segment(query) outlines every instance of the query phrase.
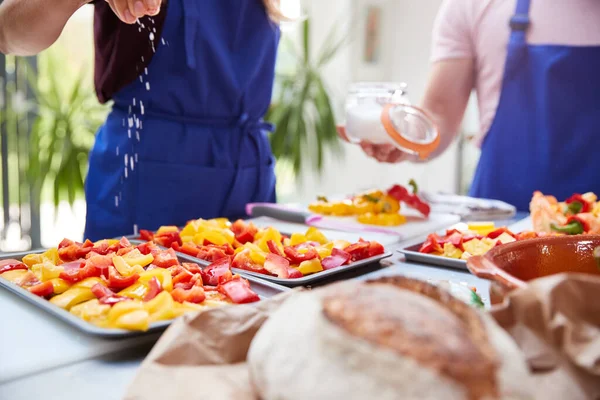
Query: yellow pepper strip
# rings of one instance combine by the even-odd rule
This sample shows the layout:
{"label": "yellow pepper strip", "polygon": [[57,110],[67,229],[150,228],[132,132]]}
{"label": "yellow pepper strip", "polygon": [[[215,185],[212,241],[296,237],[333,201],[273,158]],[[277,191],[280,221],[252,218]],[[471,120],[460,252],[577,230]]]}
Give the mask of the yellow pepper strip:
{"label": "yellow pepper strip", "polygon": [[303,243],[307,242],[308,240],[306,236],[306,235],[299,233],[293,233],[290,238],[290,245],[293,246]]}
{"label": "yellow pepper strip", "polygon": [[204,304],[196,304],[188,302],[180,303],[174,301],[172,312],[174,319],[189,312],[195,312],[204,310],[208,307]]}
{"label": "yellow pepper strip", "polygon": [[49,301],[55,305],[64,309],[69,310],[74,306],[78,304],[82,303],[95,297],[90,288],[84,287],[72,287],[63,293],[52,297]]}
{"label": "yellow pepper strip", "polygon": [[105,286],[106,286],[106,283],[101,279],[97,277],[91,277],[83,280],[74,284],[71,288],[84,288],[91,289],[95,284],[99,283]]}
{"label": "yellow pepper strip", "polygon": [[331,242],[333,243],[333,247],[334,248],[341,250],[342,250],[346,248],[352,244],[351,242],[343,240],[335,240]]}
{"label": "yellow pepper strip", "polygon": [[5,272],[0,275],[0,277],[16,284],[19,285],[23,277],[29,273],[31,271],[19,269],[21,270],[13,270]]}
{"label": "yellow pepper strip", "polygon": [[116,239],[103,239],[94,243],[94,246],[102,246],[100,245],[106,244],[107,246],[111,246],[120,242]]}
{"label": "yellow pepper strip", "polygon": [[[55,265],[49,261],[44,261],[41,265],[41,281],[45,282],[45,281],[57,278],[59,279],[60,273],[64,271],[64,267]],[[33,266],[32,269],[33,271]]]}
{"label": "yellow pepper strip", "polygon": [[46,260],[50,262],[55,265],[57,265],[61,263],[60,257],[59,257],[57,248],[50,248],[42,254],[44,260]]}
{"label": "yellow pepper strip", "polygon": [[32,268],[33,266],[34,265],[43,263],[43,255],[41,254],[28,254],[22,258],[22,262],[29,268]]}
{"label": "yellow pepper strip", "polygon": [[54,293],[56,294],[60,294],[65,292],[66,291],[70,288],[70,284],[64,280],[60,278],[55,278],[50,280],[52,283],[54,289]]}
{"label": "yellow pepper strip", "polygon": [[123,258],[129,266],[133,267],[137,265],[142,266],[140,267],[145,267],[151,264],[154,260],[152,254],[143,255],[138,249],[134,249],[123,256]]}
{"label": "yellow pepper strip", "polygon": [[406,223],[406,219],[403,215],[397,214],[378,214],[370,212],[364,214],[358,215],[357,219],[359,223],[371,225],[390,226],[397,226]]}
{"label": "yellow pepper strip", "polygon": [[171,319],[175,317],[173,310],[174,310],[174,301],[170,293],[165,291],[161,291],[154,299],[144,303],[144,308],[149,314],[149,319],[151,323],[157,321],[162,320],[166,320]]}
{"label": "yellow pepper strip", "polygon": [[160,268],[156,268],[149,271],[145,271],[139,274],[139,278],[138,282],[142,283],[146,283],[150,281],[155,276],[160,283],[163,290],[164,290],[169,292],[173,290],[172,276],[170,271],[165,269]]}
{"label": "yellow pepper strip", "polygon": [[142,300],[148,292],[148,288],[147,284],[138,280],[137,282],[130,286],[118,292],[119,295],[127,297],[134,299]]}
{"label": "yellow pepper strip", "polygon": [[299,265],[298,270],[304,275],[308,275],[314,273],[319,272],[323,270],[320,260],[315,258],[315,259],[304,261]]}
{"label": "yellow pepper strip", "polygon": [[449,258],[460,259],[462,256],[463,252],[459,249],[455,247],[452,243],[444,243],[443,251],[444,250],[443,256]]}
{"label": "yellow pepper strip", "polygon": [[130,276],[136,273],[144,272],[144,270],[140,265],[130,266],[124,258],[120,256],[115,256],[112,258],[113,264],[119,273],[124,276]]}
{"label": "yellow pepper strip", "polygon": [[[229,244],[233,243],[233,238],[231,238],[231,243],[222,230],[208,229],[203,233],[204,239],[218,246],[224,245],[229,243]],[[196,244],[202,244],[201,242]]]}
{"label": "yellow pepper strip", "polygon": [[108,312],[107,322],[110,327],[133,330],[139,330],[144,331],[148,329],[149,325],[149,314],[141,301],[125,301],[114,304]]}
{"label": "yellow pepper strip", "polygon": [[30,270],[37,278],[37,279],[41,281],[42,279],[42,267],[43,263],[38,263],[40,264],[36,264],[31,267],[30,266]]}
{"label": "yellow pepper strip", "polygon": [[98,323],[102,322],[106,320],[111,307],[108,305],[99,303],[99,299],[92,299],[80,304],[74,306],[70,309],[70,313],[86,321],[94,323]]}
{"label": "yellow pepper strip", "polygon": [[318,247],[317,246],[316,250],[318,254],[321,259],[331,256],[334,245],[332,241],[326,244]]}
{"label": "yellow pepper strip", "polygon": [[467,229],[471,231],[475,232],[483,236],[485,236],[489,233],[495,230],[495,224],[492,222],[472,222],[467,224]]}
{"label": "yellow pepper strip", "polygon": [[178,232],[178,230],[179,230],[177,226],[162,226],[156,231],[156,235],[158,236],[162,234],[173,232]]}
{"label": "yellow pepper strip", "polygon": [[321,231],[314,227],[309,227],[307,231],[306,232],[305,236],[308,241],[312,241],[320,243],[322,245],[326,244],[328,241],[324,234]]}

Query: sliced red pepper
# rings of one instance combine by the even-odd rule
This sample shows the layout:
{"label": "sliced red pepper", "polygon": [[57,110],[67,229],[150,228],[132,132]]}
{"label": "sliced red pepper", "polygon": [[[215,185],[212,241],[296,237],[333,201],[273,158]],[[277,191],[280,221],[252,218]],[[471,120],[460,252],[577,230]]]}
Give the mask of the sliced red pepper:
{"label": "sliced red pepper", "polygon": [[428,254],[433,253],[442,253],[443,249],[440,244],[440,239],[438,235],[433,233],[429,235],[428,234],[427,238],[421,246],[419,252]]}
{"label": "sliced red pepper", "polygon": [[338,249],[333,247],[331,255],[325,258],[321,262],[323,269],[327,270],[339,267],[349,262],[351,258],[351,254],[343,250]]}
{"label": "sliced red pepper", "polygon": [[519,240],[524,240],[528,239],[537,238],[538,236],[539,235],[535,232],[531,231],[524,231],[519,233],[518,232],[516,239]]}
{"label": "sliced red pepper", "polygon": [[289,267],[288,272],[288,279],[296,279],[301,278],[304,276],[297,268]]}
{"label": "sliced red pepper", "polygon": [[165,247],[171,247],[173,243],[177,243],[178,245],[182,245],[182,241],[179,232],[175,231],[169,231],[171,232],[166,232],[162,233],[159,235],[154,235],[154,239],[153,240],[157,243]]}
{"label": "sliced red pepper", "polygon": [[218,291],[228,297],[233,303],[238,304],[242,304],[255,302],[260,300],[260,297],[254,292],[252,290],[248,281],[239,277],[238,277],[218,286]]}
{"label": "sliced red pepper", "polygon": [[279,247],[277,243],[273,240],[268,240],[267,242],[267,246],[270,252],[277,255],[281,257],[285,257],[285,256]]}
{"label": "sliced red pepper", "polygon": [[154,277],[148,282],[149,288],[149,289],[145,296],[144,295],[143,301],[149,301],[156,297],[162,290],[162,287],[160,283],[156,277]]}
{"label": "sliced red pepper", "polygon": [[487,234],[486,236],[491,239],[495,239],[502,235],[503,233],[507,233],[508,234],[514,238],[516,238],[516,235],[509,230],[509,229],[505,227],[501,227]]}
{"label": "sliced red pepper", "polygon": [[385,251],[384,246],[381,244],[375,241],[371,241],[370,243],[369,241],[369,251],[368,253],[369,257],[373,257],[384,253]]}
{"label": "sliced red pepper", "polygon": [[290,260],[291,264],[299,264],[305,261],[311,260],[317,258],[318,258],[318,253],[314,248],[310,247],[308,249],[305,253],[301,253],[293,247],[287,246],[284,249],[285,256]]}
{"label": "sliced red pepper", "polygon": [[585,200],[581,194],[575,193],[564,202],[569,206],[569,211],[574,214],[590,212],[592,208],[592,204]]}
{"label": "sliced red pepper", "polygon": [[27,266],[23,263],[17,260],[13,259],[7,259],[5,260],[0,260],[0,274],[13,270],[28,270]]}
{"label": "sliced red pepper", "polygon": [[448,243],[450,243],[455,247],[461,250],[462,251],[464,251],[463,242],[463,234],[457,231],[455,231],[445,239]]}
{"label": "sliced red pepper", "polygon": [[184,243],[184,244],[180,246],[176,243],[173,243],[173,244],[172,248],[175,250],[193,257],[197,257],[199,252],[199,249],[195,244],[191,243]]}
{"label": "sliced red pepper", "polygon": [[82,280],[80,273],[81,270],[86,263],[86,260],[76,260],[78,261],[73,261],[65,263],[61,265],[64,270],[60,272],[59,277],[60,278],[68,282],[73,283],[78,282]]}
{"label": "sliced red pepper", "polygon": [[155,255],[154,254],[154,259],[153,264],[159,267],[163,268],[167,268],[179,264],[179,262],[175,252],[173,249],[169,248],[168,250],[161,251]]}
{"label": "sliced red pepper", "polygon": [[154,254],[154,252],[160,252],[160,250],[156,245],[155,243],[151,242],[147,242],[142,244],[141,244],[136,247],[143,255]]}
{"label": "sliced red pepper", "polygon": [[271,274],[281,278],[285,279],[289,278],[289,273],[290,265],[289,261],[285,258],[276,254],[270,253],[265,256],[264,268]]}
{"label": "sliced red pepper", "polygon": [[236,255],[231,262],[231,268],[240,269],[262,274],[270,275],[268,271],[263,268],[263,266],[252,261],[249,256],[246,252],[241,252]]}
{"label": "sliced red pepper", "polygon": [[100,283],[97,283],[91,287],[91,290],[94,295],[95,296],[99,299],[103,297],[108,296],[115,295],[115,293],[111,290],[105,286]]}
{"label": "sliced red pepper", "polygon": [[26,287],[24,288],[31,287],[37,285],[41,283],[40,281],[34,273],[30,271],[28,271],[21,279],[19,283],[21,287]]}
{"label": "sliced red pepper", "polygon": [[123,289],[129,287],[139,279],[139,275],[136,273],[132,275],[127,277],[123,276],[118,272],[114,266],[109,266],[109,274],[108,283],[109,287],[116,289]]}
{"label": "sliced red pepper", "polygon": [[358,261],[364,259],[369,258],[369,242],[362,241],[357,243],[352,244],[343,250],[351,255],[351,261]]}
{"label": "sliced red pepper", "polygon": [[428,217],[431,211],[430,206],[418,197],[415,189],[415,193],[411,193],[404,187],[400,185],[393,185],[388,191],[388,195],[392,196],[397,200],[403,202],[408,206],[418,211],[426,217]]}
{"label": "sliced red pepper", "polygon": [[202,268],[196,263],[182,263],[182,267],[193,274],[199,274],[202,272]]}
{"label": "sliced red pepper", "polygon": [[174,285],[178,283],[185,283],[190,281],[193,276],[193,274],[187,270],[182,268],[179,273],[173,276],[172,280]]}
{"label": "sliced red pepper", "polygon": [[154,240],[154,235],[151,231],[142,229],[142,230],[139,231],[140,239],[141,240],[147,241],[149,242]]}
{"label": "sliced red pepper", "polygon": [[174,289],[171,294],[174,300],[180,303],[186,302],[195,303],[201,303],[205,300],[206,296],[203,288],[198,286],[194,286],[189,289],[185,290],[180,287]]}
{"label": "sliced red pepper", "polygon": [[[61,260],[65,262],[73,261],[83,257],[93,249],[90,247],[83,249],[81,243],[75,243],[66,239],[61,242],[62,247],[59,246],[58,253]],[[70,242],[67,246],[66,244]]]}
{"label": "sliced red pepper", "polygon": [[227,281],[232,279],[232,273],[230,267],[230,262],[229,258],[225,258],[220,260],[213,263],[201,271],[202,281],[208,285],[216,286]]}
{"label": "sliced red pepper", "polygon": [[52,295],[54,292],[54,287],[51,281],[45,281],[47,282],[40,283],[29,287],[28,289],[31,293],[41,297],[46,297]]}
{"label": "sliced red pepper", "polygon": [[188,282],[178,282],[173,284],[174,289],[180,288],[184,290],[186,290],[191,289],[194,285],[194,283],[190,281]]}
{"label": "sliced red pepper", "polygon": [[245,244],[245,243],[254,241],[254,238],[258,230],[252,223],[247,223],[242,220],[237,220],[232,224],[231,229],[234,233],[236,240],[241,244]]}
{"label": "sliced red pepper", "polygon": [[101,284],[97,282],[91,289],[92,293],[96,296],[101,304],[109,305],[113,305],[119,302],[132,300],[131,298],[124,296],[118,295],[108,288]]}
{"label": "sliced red pepper", "polygon": [[[211,262],[215,262],[224,259],[228,259],[230,256],[227,251],[225,247],[220,246],[208,245],[197,254],[203,255],[204,259]],[[204,250],[206,253],[204,256]]]}

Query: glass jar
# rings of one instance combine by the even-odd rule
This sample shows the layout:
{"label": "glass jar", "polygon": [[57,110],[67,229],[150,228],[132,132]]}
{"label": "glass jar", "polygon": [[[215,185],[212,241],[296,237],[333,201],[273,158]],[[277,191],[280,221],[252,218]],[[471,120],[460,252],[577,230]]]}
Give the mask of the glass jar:
{"label": "glass jar", "polygon": [[365,141],[375,144],[392,144],[401,151],[416,155],[425,160],[439,145],[439,130],[431,118],[422,110],[412,105],[407,97],[406,84],[402,83],[370,83],[357,83],[350,86],[346,101],[346,121],[345,126],[346,140],[352,143],[358,143]]}

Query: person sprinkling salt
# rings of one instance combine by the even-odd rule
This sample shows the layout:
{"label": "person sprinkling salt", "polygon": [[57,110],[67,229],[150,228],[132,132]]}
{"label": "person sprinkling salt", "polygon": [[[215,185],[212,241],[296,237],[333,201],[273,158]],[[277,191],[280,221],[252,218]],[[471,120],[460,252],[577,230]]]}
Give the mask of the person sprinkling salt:
{"label": "person sprinkling salt", "polygon": [[[95,40],[95,85],[98,99],[103,103],[113,100],[112,110],[97,134],[89,159],[89,171],[85,188],[87,207],[85,238],[93,240],[131,234],[134,226],[144,229],[155,229],[162,225],[184,225],[189,219],[221,217],[236,218],[245,216],[245,205],[250,202],[275,202],[274,162],[266,133],[273,127],[262,120],[270,104],[276,56],[280,35],[278,23],[284,18],[278,10],[278,0],[170,0],[161,4],[159,0],[95,0],[94,36]],[[0,6],[0,52],[29,55],[42,51],[54,42],[73,13],[86,3],[79,0],[53,0],[51,9],[45,0],[5,0]],[[134,115],[141,119],[134,138],[126,130],[132,128]],[[126,118],[128,127],[122,125]]]}

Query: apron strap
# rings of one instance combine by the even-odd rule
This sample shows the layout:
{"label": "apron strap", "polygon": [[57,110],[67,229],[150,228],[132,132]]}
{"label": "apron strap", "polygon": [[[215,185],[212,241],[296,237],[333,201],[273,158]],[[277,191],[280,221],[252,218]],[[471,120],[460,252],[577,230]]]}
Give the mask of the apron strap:
{"label": "apron strap", "polygon": [[525,42],[525,34],[530,25],[529,13],[531,0],[517,0],[516,9],[515,13],[510,20],[509,25],[511,29],[511,41]]}

